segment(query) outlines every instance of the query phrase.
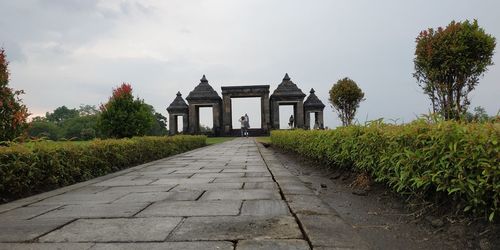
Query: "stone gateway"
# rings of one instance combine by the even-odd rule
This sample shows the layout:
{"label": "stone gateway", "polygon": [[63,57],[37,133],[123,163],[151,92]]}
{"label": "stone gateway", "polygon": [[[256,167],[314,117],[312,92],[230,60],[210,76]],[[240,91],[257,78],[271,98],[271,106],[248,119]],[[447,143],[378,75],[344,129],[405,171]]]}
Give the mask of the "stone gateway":
{"label": "stone gateway", "polygon": [[261,97],[261,129],[249,129],[249,136],[268,135],[270,130],[275,129],[279,129],[279,105],[289,105],[293,106],[294,127],[298,128],[311,129],[310,124],[310,114],[314,112],[314,127],[322,129],[324,125],[323,116],[324,105],[315,94],[314,89],[311,89],[310,94],[304,102],[306,96],[296,84],[292,82],[287,73],[274,92],[269,96],[269,85],[231,86],[222,86],[222,98],[209,84],[204,74],[197,86],[186,96],[187,104],[184,100],[180,92],[178,92],[176,97],[167,109],[169,116],[169,133],[172,135],[177,133],[178,129],[178,118],[182,117],[183,124],[182,133],[195,134],[201,133],[199,122],[199,108],[204,107],[212,107],[213,127],[212,134],[216,136],[233,136],[238,135],[240,128],[232,128],[232,121],[233,117],[232,113],[231,98],[254,97]]}

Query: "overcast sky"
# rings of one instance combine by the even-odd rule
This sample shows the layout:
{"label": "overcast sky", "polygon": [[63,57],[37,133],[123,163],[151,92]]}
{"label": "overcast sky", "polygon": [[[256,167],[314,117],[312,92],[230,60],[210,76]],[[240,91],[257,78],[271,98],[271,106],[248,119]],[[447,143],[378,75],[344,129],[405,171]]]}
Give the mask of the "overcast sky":
{"label": "overcast sky", "polygon": [[[63,105],[76,108],[81,104],[97,105],[107,100],[113,88],[123,82],[131,82],[135,94],[164,114],[179,90],[185,98],[205,73],[210,84],[220,93],[220,87],[228,85],[254,85],[269,84],[273,92],[287,71],[295,83],[307,94],[312,87],[325,105],[325,125],[332,127],[341,124],[328,103],[328,91],[337,80],[346,76],[354,79],[365,93],[366,101],[358,108],[357,119],[362,122],[381,117],[409,121],[428,111],[430,102],[412,77],[415,39],[420,31],[429,27],[445,26],[452,20],[477,19],[486,32],[500,39],[500,0],[467,1],[462,0],[376,1],[336,1],[209,0],[177,1],[151,0],[0,0],[0,46],[5,48],[10,63],[11,87],[25,90],[24,101],[32,114],[39,115]],[[472,107],[483,106],[491,116],[500,109],[500,58],[497,47],[493,61],[498,65],[491,66],[472,95]],[[237,114],[248,111],[252,118],[258,116],[258,106],[238,101]]]}

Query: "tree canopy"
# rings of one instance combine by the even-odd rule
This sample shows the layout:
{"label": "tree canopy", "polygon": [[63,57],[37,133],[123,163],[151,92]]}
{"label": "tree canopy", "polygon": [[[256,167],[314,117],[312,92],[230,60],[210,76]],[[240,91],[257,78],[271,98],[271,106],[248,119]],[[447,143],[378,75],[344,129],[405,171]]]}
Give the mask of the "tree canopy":
{"label": "tree canopy", "polygon": [[487,69],[488,66],[493,65],[492,59],[496,42],[494,37],[485,33],[484,29],[480,28],[476,20],[469,22],[468,20],[463,22],[457,22],[453,21],[445,28],[439,27],[437,30],[430,28],[421,32],[416,39],[416,44],[414,64],[415,69],[414,76],[430,99],[432,104],[433,111],[442,115],[446,119],[458,119],[465,114],[470,103],[468,95],[477,85],[480,78]]}
{"label": "tree canopy", "polygon": [[47,112],[46,115],[46,119],[51,122],[54,122],[58,124],[62,123],[67,120],[73,118],[75,118],[79,116],[79,111],[75,109],[70,109],[65,106],[62,106],[57,108],[51,113]]}
{"label": "tree canopy", "polygon": [[338,115],[342,122],[343,126],[347,126],[351,124],[355,116],[358,107],[361,101],[365,100],[364,98],[364,94],[361,89],[357,86],[356,82],[346,77],[337,81],[337,83],[333,85],[329,92],[329,101],[334,109],[337,111]]}

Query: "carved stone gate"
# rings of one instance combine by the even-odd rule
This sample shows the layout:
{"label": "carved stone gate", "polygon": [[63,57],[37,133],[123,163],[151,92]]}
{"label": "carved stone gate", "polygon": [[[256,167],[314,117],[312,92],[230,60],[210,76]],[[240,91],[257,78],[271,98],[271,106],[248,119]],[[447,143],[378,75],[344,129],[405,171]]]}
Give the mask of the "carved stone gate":
{"label": "carved stone gate", "polygon": [[261,128],[250,131],[251,135],[268,135],[271,129],[279,129],[279,105],[292,105],[294,108],[294,127],[309,129],[309,113],[315,113],[315,124],[318,124],[318,128],[323,128],[323,110],[325,106],[317,97],[312,89],[309,96],[304,103],[305,94],[291,80],[287,73],[278,87],[269,97],[269,85],[233,86],[221,86],[223,99],[209,84],[205,74],[192,92],[186,97],[188,104],[186,104],[179,93],[173,102],[167,109],[169,113],[169,133],[173,134],[177,133],[177,120],[179,116],[183,116],[183,133],[200,134],[199,115],[199,107],[212,107],[213,123],[212,135],[217,136],[228,136],[235,135],[235,130],[240,128],[232,128],[232,111],[231,98],[261,97]]}
{"label": "carved stone gate", "polygon": [[256,135],[265,135],[269,133],[270,122],[269,101],[269,85],[256,85],[252,86],[235,86],[221,87],[222,91],[223,99],[223,119],[224,135],[232,135],[239,134],[233,130],[237,129],[239,131],[240,128],[232,128],[232,109],[231,98],[259,97],[261,98],[261,129],[251,129],[250,133]]}

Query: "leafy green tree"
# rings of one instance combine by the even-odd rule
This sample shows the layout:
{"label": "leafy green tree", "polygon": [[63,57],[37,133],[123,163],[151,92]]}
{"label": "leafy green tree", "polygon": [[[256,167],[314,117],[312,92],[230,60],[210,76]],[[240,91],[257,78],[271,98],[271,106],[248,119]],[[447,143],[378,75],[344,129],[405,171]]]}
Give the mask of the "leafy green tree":
{"label": "leafy green tree", "polygon": [[27,107],[22,102],[19,96],[25,92],[21,90],[14,90],[8,86],[9,80],[8,62],[6,58],[5,50],[0,48],[0,141],[10,141],[21,135],[27,127],[27,118],[29,115]]}
{"label": "leafy green tree", "polygon": [[478,106],[473,109],[474,113],[468,112],[465,114],[467,121],[472,122],[472,121],[481,122],[487,122],[494,119],[494,117],[489,117],[486,111],[483,107],[479,106]]}
{"label": "leafy green tree", "polygon": [[85,128],[80,131],[80,138],[83,140],[91,140],[95,138],[96,138],[97,134],[95,129],[91,128]]}
{"label": "leafy green tree", "polygon": [[492,59],[496,42],[494,37],[485,33],[484,29],[480,28],[476,19],[472,23],[468,21],[458,22],[453,21],[445,28],[440,27],[436,30],[430,28],[421,32],[416,39],[416,46],[414,62],[415,71],[413,75],[417,80],[424,91],[430,98],[434,112],[439,113],[446,119],[458,119],[465,114],[470,103],[468,95],[478,84],[480,77],[482,77],[488,66],[493,65]]}
{"label": "leafy green tree", "polygon": [[29,124],[28,133],[29,136],[35,138],[45,138],[56,141],[57,140],[61,137],[61,128],[54,123],[49,121],[41,120],[37,120],[39,121],[33,121]]}
{"label": "leafy green tree", "polygon": [[119,87],[113,90],[112,95],[107,103],[101,106],[101,114],[99,118],[98,125],[104,136],[108,137],[119,138],[146,135],[155,119],[150,110],[143,100],[135,99],[132,94],[132,88],[130,84],[124,83]]}
{"label": "leafy green tree", "polygon": [[91,135],[87,130],[85,133],[86,138],[82,138],[82,131],[85,130],[92,129],[95,136],[89,139],[95,138],[98,120],[98,115],[87,115],[85,116],[80,116],[69,119],[63,122],[61,126],[62,132],[65,138],[69,139],[88,140],[87,138]]}
{"label": "leafy green tree", "polygon": [[329,92],[329,101],[331,105],[337,113],[342,122],[343,126],[347,126],[351,124],[355,116],[358,107],[361,101],[365,100],[364,98],[364,94],[361,89],[357,86],[356,82],[346,77],[337,81],[337,83],[333,85]]}
{"label": "leafy green tree", "polygon": [[52,113],[46,112],[46,117],[47,121],[53,122],[57,124],[61,124],[65,121],[69,119],[74,118],[79,116],[79,111],[75,109],[70,109],[65,106],[63,106],[56,108]]}
{"label": "leafy green tree", "polygon": [[166,127],[167,125],[167,118],[160,113],[156,112],[153,106],[151,105],[145,104],[148,108],[154,118],[154,120],[148,132],[147,131],[147,135],[156,136],[160,136],[167,135],[168,131]]}

